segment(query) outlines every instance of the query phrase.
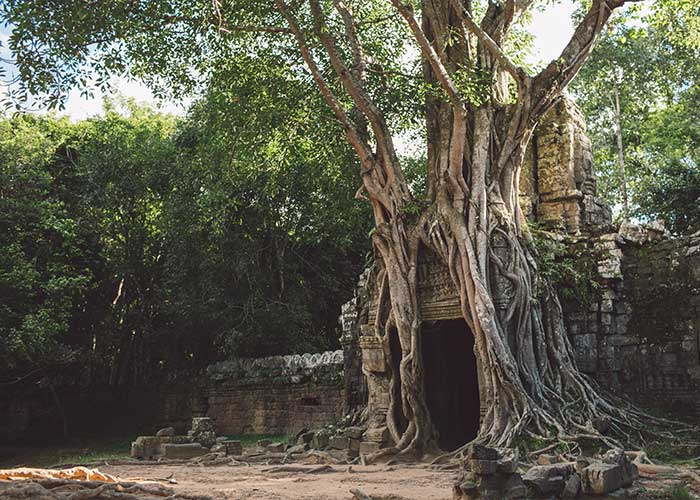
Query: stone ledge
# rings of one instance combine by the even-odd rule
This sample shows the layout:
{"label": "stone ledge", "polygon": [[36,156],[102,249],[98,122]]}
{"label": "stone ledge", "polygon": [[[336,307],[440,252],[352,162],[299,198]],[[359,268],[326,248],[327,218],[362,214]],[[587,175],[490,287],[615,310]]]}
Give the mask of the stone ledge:
{"label": "stone ledge", "polygon": [[313,354],[291,355],[226,361],[210,365],[207,369],[207,376],[212,382],[235,381],[239,385],[246,385],[260,383],[298,384],[308,381],[323,383],[334,383],[343,384],[343,375],[344,359],[342,350]]}

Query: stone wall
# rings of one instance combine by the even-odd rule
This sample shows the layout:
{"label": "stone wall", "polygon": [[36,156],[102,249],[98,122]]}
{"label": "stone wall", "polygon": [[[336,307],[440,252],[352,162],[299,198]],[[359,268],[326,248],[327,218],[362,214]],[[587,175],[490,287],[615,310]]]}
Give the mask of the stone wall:
{"label": "stone wall", "polygon": [[[282,434],[306,428],[321,427],[337,421],[344,415],[346,404],[342,350],[327,353],[283,356],[218,363],[209,367],[206,373],[191,374],[144,387],[134,387],[123,390],[74,386],[58,387],[70,434],[102,431],[106,428],[119,432],[145,433],[161,427],[173,426],[180,435],[187,430],[193,417],[209,416],[215,420],[219,434]],[[19,440],[38,439],[62,434],[62,421],[54,400],[48,390],[34,390],[32,394],[0,392],[0,442]]]}
{"label": "stone wall", "polygon": [[371,269],[366,269],[361,275],[354,293],[353,298],[342,306],[339,322],[341,335],[340,342],[343,349],[344,365],[344,396],[347,412],[353,412],[364,407],[367,400],[367,383],[362,371],[362,353],[359,345],[360,333],[360,325],[369,323],[369,289],[368,282],[371,273]]}
{"label": "stone wall", "polygon": [[208,385],[208,416],[214,418],[218,434],[276,434],[295,433],[302,429],[318,428],[340,420],[346,408],[343,369],[344,360],[342,350],[317,354],[292,355],[221,363],[210,366],[207,371]]}
{"label": "stone wall", "polygon": [[700,234],[666,240],[661,226],[652,226],[647,228],[625,223],[618,232],[604,235],[590,243],[598,261],[598,273],[602,287],[597,300],[585,309],[574,306],[567,307],[567,323],[580,368],[609,389],[626,393],[639,402],[681,413],[700,415]]}

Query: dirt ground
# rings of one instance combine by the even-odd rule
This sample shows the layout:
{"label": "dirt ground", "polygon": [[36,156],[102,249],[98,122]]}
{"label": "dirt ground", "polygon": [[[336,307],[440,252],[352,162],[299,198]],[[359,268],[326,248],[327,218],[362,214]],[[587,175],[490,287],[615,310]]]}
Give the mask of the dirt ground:
{"label": "dirt ground", "polygon": [[312,474],[281,472],[264,472],[269,466],[256,465],[246,466],[214,466],[210,467],[186,465],[128,466],[101,466],[98,470],[127,479],[160,480],[171,477],[178,482],[172,486],[176,492],[207,495],[217,499],[238,500],[348,500],[353,498],[350,490],[356,488],[369,495],[390,500],[446,500],[451,498],[451,489],[459,472],[444,472],[431,470],[424,466],[403,465],[394,467],[381,465],[371,466],[332,466],[333,471]]}
{"label": "dirt ground", "polygon": [[[127,479],[162,481],[169,478],[176,480],[178,484],[168,484],[179,493],[207,495],[218,500],[350,500],[354,498],[349,490],[358,489],[374,498],[385,500],[448,500],[452,498],[452,486],[462,473],[458,471],[436,471],[425,465],[408,465],[332,466],[328,472],[308,474],[301,472],[269,472],[269,465],[233,466],[206,466],[185,464],[187,465],[123,466],[101,466],[98,470]],[[678,477],[657,477],[640,477],[639,483],[647,490],[638,500],[671,500],[700,498],[698,484]],[[687,493],[674,493],[674,487],[683,487]],[[311,470],[315,466],[305,466]]]}
{"label": "dirt ground", "polygon": [[[426,465],[385,465],[355,466],[339,465],[327,466],[290,464],[294,471],[285,471],[276,466],[262,465],[229,465],[207,466],[184,463],[183,464],[103,465],[96,467],[101,472],[116,476],[128,486],[129,481],[155,482],[173,489],[178,498],[204,497],[219,500],[348,500],[356,498],[351,491],[358,490],[375,500],[450,500],[452,496],[452,485],[460,475],[460,471],[437,471]],[[594,498],[598,500],[628,498],[640,500],[687,500],[700,498],[700,490],[698,481],[672,474],[667,476],[643,477],[635,484],[635,488],[640,485],[647,489],[638,496],[616,495]],[[20,495],[21,499],[34,498],[33,493],[29,497]],[[0,487],[0,499],[4,498],[2,491]],[[10,498],[16,498],[10,491]],[[16,486],[23,481],[15,481]],[[0,481],[0,486],[8,484]]]}

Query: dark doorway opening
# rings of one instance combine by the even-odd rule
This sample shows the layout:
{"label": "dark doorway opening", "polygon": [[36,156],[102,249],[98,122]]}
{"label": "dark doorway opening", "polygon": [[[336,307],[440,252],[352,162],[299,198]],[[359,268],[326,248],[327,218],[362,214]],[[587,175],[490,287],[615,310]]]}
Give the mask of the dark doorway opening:
{"label": "dark doorway opening", "polygon": [[393,378],[391,382],[392,400],[395,402],[392,415],[397,431],[401,434],[407,429],[408,423],[403,413],[401,393],[401,382],[400,365],[402,358],[402,352],[398,332],[395,328],[391,328],[389,342],[390,347]]}
{"label": "dark doorway opening", "polygon": [[424,366],[426,400],[432,420],[439,434],[438,444],[443,451],[451,451],[474,439],[478,435],[480,420],[480,402],[476,358],[473,351],[474,341],[473,335],[466,323],[461,319],[424,322],[422,332],[422,350]]}

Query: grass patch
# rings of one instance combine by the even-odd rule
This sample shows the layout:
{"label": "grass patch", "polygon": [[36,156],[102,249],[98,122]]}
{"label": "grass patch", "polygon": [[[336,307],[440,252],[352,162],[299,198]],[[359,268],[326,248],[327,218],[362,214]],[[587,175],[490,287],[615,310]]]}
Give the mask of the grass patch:
{"label": "grass patch", "polygon": [[103,441],[88,441],[82,449],[74,451],[70,450],[66,450],[57,457],[55,464],[84,464],[88,463],[115,460],[130,459],[131,442],[135,439],[131,437],[126,438],[108,438]]}
{"label": "grass patch", "polygon": [[93,462],[106,461],[129,458],[130,450],[130,444],[134,439],[134,435],[121,435],[117,436],[101,436],[79,437],[43,443],[19,444],[0,446],[0,468],[6,468],[22,466],[31,467],[48,467],[60,464],[83,464]]}
{"label": "grass patch", "polygon": [[669,490],[669,495],[672,500],[692,500],[692,496],[686,487],[682,485],[676,485]]}
{"label": "grass patch", "polygon": [[[29,467],[47,467],[63,464],[84,464],[129,459],[131,442],[140,434],[136,432],[111,436],[84,436],[50,442],[26,444],[0,445],[0,468],[7,468],[24,466]],[[245,448],[254,447],[259,439],[268,439],[274,443],[288,443],[289,437],[282,434],[246,434],[227,436],[227,439],[239,440]]]}
{"label": "grass patch", "polygon": [[289,438],[287,435],[279,434],[246,434],[242,435],[232,435],[226,436],[227,439],[232,440],[236,440],[241,441],[242,446],[247,448],[255,446],[259,440],[264,439],[270,440],[273,443],[283,443],[287,444],[289,442]]}

